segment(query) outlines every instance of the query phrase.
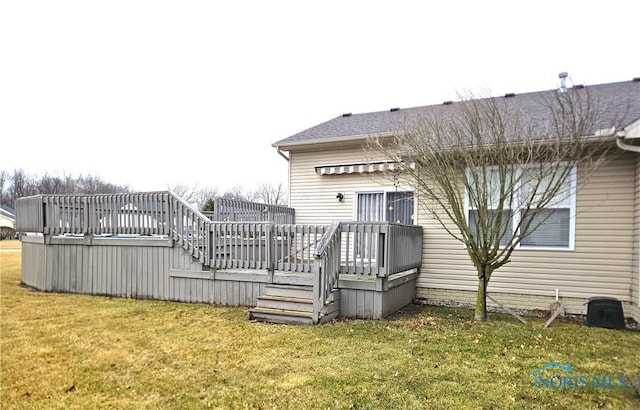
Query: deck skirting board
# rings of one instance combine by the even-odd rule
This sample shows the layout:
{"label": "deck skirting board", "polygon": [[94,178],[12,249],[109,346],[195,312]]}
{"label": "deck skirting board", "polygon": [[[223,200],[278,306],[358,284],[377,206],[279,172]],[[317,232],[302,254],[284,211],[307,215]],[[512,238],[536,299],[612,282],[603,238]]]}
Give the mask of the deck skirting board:
{"label": "deck skirting board", "polygon": [[417,271],[413,272],[408,271],[393,278],[378,278],[374,280],[340,280],[340,315],[348,317],[367,319],[381,319],[392,314],[403,307],[411,303],[415,297],[415,282],[417,275]]}
{"label": "deck skirting board", "polygon": [[170,277],[175,278],[199,279],[210,280],[214,280],[215,278],[213,272],[205,271],[200,272],[200,271],[179,270],[175,269],[170,269],[169,274]]}
{"label": "deck skirting board", "polygon": [[[258,297],[265,294],[265,288],[272,278],[274,284],[311,286],[313,282],[313,273],[300,274],[286,271],[248,270],[239,269],[203,270],[203,265],[179,247],[167,247],[167,241],[130,239],[94,239],[89,246],[80,238],[58,238],[48,242],[42,237],[32,237],[22,242],[22,283],[36,289],[49,292],[76,293],[140,299],[150,299],[197,303],[210,303],[229,306],[256,306]],[[372,319],[380,319],[411,303],[415,295],[415,279],[418,273],[414,270],[386,277],[372,277],[360,275],[341,275],[339,280],[340,294],[340,315],[349,317]]]}

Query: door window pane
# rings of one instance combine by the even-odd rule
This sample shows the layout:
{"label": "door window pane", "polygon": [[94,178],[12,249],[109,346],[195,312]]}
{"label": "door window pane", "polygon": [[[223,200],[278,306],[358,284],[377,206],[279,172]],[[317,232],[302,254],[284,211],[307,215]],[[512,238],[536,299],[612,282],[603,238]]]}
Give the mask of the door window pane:
{"label": "door window pane", "polygon": [[378,222],[383,220],[383,193],[359,193],[357,197],[358,198],[357,209],[357,221],[374,221]]}
{"label": "door window pane", "polygon": [[387,192],[386,221],[404,224],[413,224],[414,217],[413,216],[413,208],[414,200],[412,192]]}

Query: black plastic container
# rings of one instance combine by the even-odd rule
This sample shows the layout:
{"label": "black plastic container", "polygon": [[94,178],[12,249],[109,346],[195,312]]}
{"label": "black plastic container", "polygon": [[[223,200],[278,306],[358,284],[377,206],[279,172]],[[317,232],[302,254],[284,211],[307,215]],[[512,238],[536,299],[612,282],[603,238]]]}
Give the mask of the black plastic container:
{"label": "black plastic container", "polygon": [[626,328],[622,306],[622,303],[617,299],[609,297],[591,297],[588,302],[587,319],[587,326],[594,327],[598,327],[618,329],[622,329]]}

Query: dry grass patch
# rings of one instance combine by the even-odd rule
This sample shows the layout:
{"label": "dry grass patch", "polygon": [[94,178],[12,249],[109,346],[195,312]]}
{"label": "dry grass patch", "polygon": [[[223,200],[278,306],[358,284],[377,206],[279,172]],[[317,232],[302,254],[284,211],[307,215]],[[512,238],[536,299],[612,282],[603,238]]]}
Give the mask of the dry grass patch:
{"label": "dry grass patch", "polygon": [[341,321],[321,326],[283,326],[248,322],[246,308],[226,308],[203,304],[188,304],[36,292],[19,286],[20,253],[1,251],[1,400],[3,409],[36,408],[357,408],[637,408],[640,403],[633,389],[534,390],[532,370],[551,361],[570,362],[578,374],[640,374],[640,332],[587,328],[577,323],[558,321],[546,330],[539,319],[525,326],[505,316],[494,316],[491,323],[473,323],[473,311],[415,306],[388,321]]}
{"label": "dry grass patch", "polygon": [[21,242],[18,240],[0,240],[0,250],[3,249],[21,249]]}

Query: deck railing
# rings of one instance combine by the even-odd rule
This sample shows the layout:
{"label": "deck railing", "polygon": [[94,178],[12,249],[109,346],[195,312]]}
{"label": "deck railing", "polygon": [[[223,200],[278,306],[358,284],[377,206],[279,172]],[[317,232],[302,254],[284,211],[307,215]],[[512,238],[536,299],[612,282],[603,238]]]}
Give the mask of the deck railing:
{"label": "deck railing", "polygon": [[223,198],[216,198],[215,201],[212,220],[219,221],[248,222],[259,221],[272,222],[278,224],[295,224],[295,209],[284,206],[273,205]]}
{"label": "deck railing", "polygon": [[210,261],[209,266],[216,269],[271,269],[273,237],[272,232],[272,224],[265,222],[244,223],[240,222],[211,222],[210,227],[211,236]]}
{"label": "deck railing", "polygon": [[331,225],[298,225],[259,221],[249,222],[228,222],[212,221],[173,193],[167,192],[109,195],[43,195],[17,199],[17,232],[38,232],[47,235],[77,234],[82,235],[160,235],[170,238],[210,268],[231,270],[258,269],[268,271],[270,283],[275,271],[314,273],[314,305],[320,310],[336,285],[340,274],[384,277],[420,266],[422,257],[422,227],[382,222],[337,222]]}
{"label": "deck railing", "polygon": [[169,218],[171,227],[170,231],[174,240],[186,250],[206,265],[210,267],[210,255],[209,251],[211,238],[209,234],[211,221],[207,217],[176,195],[170,194],[170,203],[171,217]]}
{"label": "deck railing", "polygon": [[[293,272],[311,273],[315,262],[317,246],[327,233],[328,225],[297,225],[258,221],[250,222],[214,222],[170,191],[145,193],[108,195],[42,195],[17,199],[17,232],[38,232],[48,235],[76,234],[81,235],[163,235],[169,237],[208,266],[218,269],[266,269]],[[341,222],[338,231],[340,235],[340,253],[339,273],[372,276],[385,276],[419,266],[421,261],[422,227],[380,222]]]}
{"label": "deck railing", "polygon": [[314,253],[318,244],[321,240],[327,229],[327,225],[305,225],[275,224],[273,228],[274,243],[278,252],[274,254],[275,270],[291,272],[312,273],[315,258]]}
{"label": "deck railing", "polygon": [[340,274],[349,274],[373,276],[386,276],[420,266],[422,247],[422,228],[418,226],[379,222],[341,222],[341,246],[342,254],[340,268]]}
{"label": "deck railing", "polygon": [[314,323],[318,323],[320,313],[325,304],[329,299],[332,292],[337,286],[340,272],[341,250],[341,224],[335,221],[328,229],[314,252],[315,261],[314,278],[314,282],[313,319]]}
{"label": "deck railing", "polygon": [[168,235],[172,228],[172,220],[169,210],[169,192],[152,192],[148,193],[108,195],[42,195],[20,198],[16,202],[17,213],[16,230],[20,232],[36,232],[48,235],[79,234],[111,234]]}

